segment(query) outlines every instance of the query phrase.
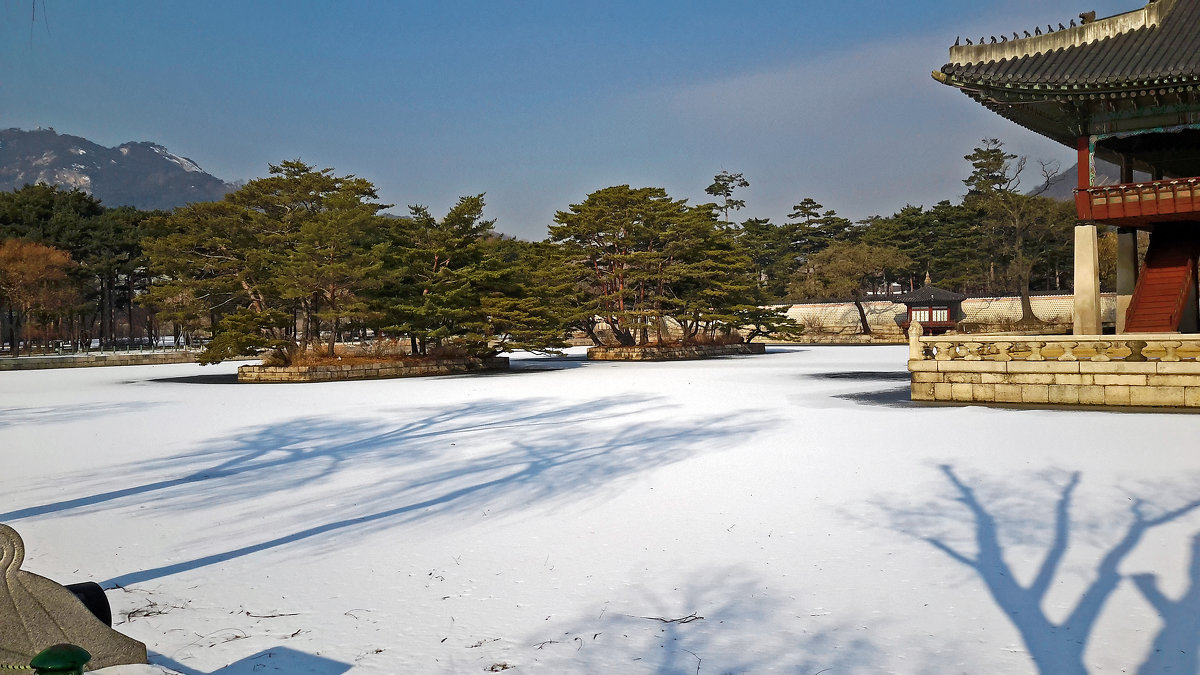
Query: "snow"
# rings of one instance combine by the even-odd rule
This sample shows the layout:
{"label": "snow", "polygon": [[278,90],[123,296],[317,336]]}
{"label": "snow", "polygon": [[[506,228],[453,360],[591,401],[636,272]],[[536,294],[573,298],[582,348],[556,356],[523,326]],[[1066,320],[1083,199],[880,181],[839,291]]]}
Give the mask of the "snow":
{"label": "snow", "polygon": [[[113,675],[284,673],[516,672],[521,673],[936,672],[1070,672],[1075,647],[1091,672],[1127,672],[1144,665],[1194,672],[1195,645],[1185,626],[1200,610],[1199,509],[1187,509],[1200,484],[1200,417],[1184,414],[925,406],[907,402],[906,347],[771,347],[766,355],[671,363],[622,363],[516,356],[513,373],[323,384],[239,385],[231,382],[237,363],[0,372],[0,445],[4,458],[0,518],[24,535],[27,569],[65,583],[92,579],[107,587],[121,631],[148,644],[155,667],[111,669]],[[1069,631],[1060,627],[1088,590],[1098,613],[1077,612]],[[1051,548],[1056,551],[1034,599],[1027,594]],[[1070,501],[1056,548],[1056,503]]]}
{"label": "snow", "polygon": [[158,145],[151,145],[152,149],[158,154],[168,160],[178,165],[188,172],[204,172],[201,168],[192,161],[186,158],[178,156],[169,152],[166,148]]}

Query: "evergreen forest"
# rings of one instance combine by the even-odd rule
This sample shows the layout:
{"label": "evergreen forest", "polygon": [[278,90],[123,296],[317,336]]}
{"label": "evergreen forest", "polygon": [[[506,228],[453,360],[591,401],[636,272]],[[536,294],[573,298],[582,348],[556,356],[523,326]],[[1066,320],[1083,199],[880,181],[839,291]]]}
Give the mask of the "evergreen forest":
{"label": "evergreen forest", "polygon": [[[965,197],[852,222],[810,197],[801,198],[784,220],[738,219],[748,178],[722,170],[696,205],[656,187],[611,186],[599,189],[556,213],[544,241],[530,242],[504,236],[486,219],[484,194],[462,196],[444,215],[413,205],[403,217],[387,213],[370,181],[293,160],[270,166],[268,176],[248,182],[219,201],[195,203],[168,212],[106,207],[84,192],[39,184],[0,194],[0,340],[11,354],[166,344],[202,347],[201,361],[211,363],[242,355],[264,354],[271,363],[286,364],[301,358],[337,358],[339,341],[370,342],[409,356],[492,355],[516,349],[554,350],[573,338],[617,347],[664,343],[726,343],[803,331],[783,315],[788,304],[800,301],[862,301],[921,286],[928,276],[939,287],[968,294],[1020,296],[1030,321],[1029,295],[1043,291],[1071,292],[1073,205],[1038,195],[1055,176],[1046,166],[1039,179],[998,141],[989,138],[965,157]],[[1114,249],[1112,234],[1105,233],[1102,250]]]}

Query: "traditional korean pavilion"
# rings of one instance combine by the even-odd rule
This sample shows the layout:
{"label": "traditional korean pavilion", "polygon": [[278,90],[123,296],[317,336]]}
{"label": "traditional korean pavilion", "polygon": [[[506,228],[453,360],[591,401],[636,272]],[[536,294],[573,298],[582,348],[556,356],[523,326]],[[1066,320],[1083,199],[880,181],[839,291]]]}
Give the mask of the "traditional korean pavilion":
{"label": "traditional korean pavilion", "polygon": [[[937,81],[955,87],[999,115],[1077,150],[1079,159],[1076,205],[1079,221],[1075,231],[1075,334],[1100,335],[1097,222],[1118,227],[1118,333],[1197,332],[1197,262],[1200,246],[1200,0],[1152,0],[1142,8],[1097,20],[1093,11],[1047,26],[1010,34],[961,40],[950,48],[950,62],[932,74]],[[1095,159],[1099,157],[1121,166],[1120,185],[1095,186]],[[1142,268],[1138,268],[1137,231],[1149,232],[1150,245]]]}
{"label": "traditional korean pavilion", "polygon": [[900,321],[902,329],[907,332],[912,322],[918,322],[926,334],[944,333],[957,327],[957,323],[965,317],[961,305],[966,296],[962,294],[939,288],[927,284],[921,288],[892,298],[894,302],[906,304],[907,310],[906,317]]}

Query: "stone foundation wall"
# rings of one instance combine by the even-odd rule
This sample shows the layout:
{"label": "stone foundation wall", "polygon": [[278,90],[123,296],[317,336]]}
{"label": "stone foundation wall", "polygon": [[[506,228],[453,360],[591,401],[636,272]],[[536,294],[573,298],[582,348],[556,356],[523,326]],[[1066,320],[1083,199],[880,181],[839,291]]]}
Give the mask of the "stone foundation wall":
{"label": "stone foundation wall", "polygon": [[242,383],[296,383],[380,379],[460,374],[470,372],[509,369],[508,357],[495,357],[484,359],[469,357],[463,358],[391,363],[386,362],[342,365],[293,366],[281,367],[254,365],[238,367],[238,381]]}
{"label": "stone foundation wall", "polygon": [[196,362],[195,352],[183,351],[128,353],[103,353],[54,356],[41,356],[10,358],[0,358],[0,371],[113,366],[171,364]]}
{"label": "stone foundation wall", "polygon": [[1135,406],[1200,408],[1200,335],[1164,334],[1136,334],[1079,336],[941,336],[921,337],[914,333],[910,341],[911,398],[916,401],[1104,406]]}
{"label": "stone foundation wall", "polygon": [[587,351],[588,360],[611,361],[644,361],[689,360],[731,355],[765,354],[765,345],[761,343],[751,343],[747,344],[719,345],[695,345],[656,347],[593,347]]}
{"label": "stone foundation wall", "polygon": [[1200,362],[1075,362],[1011,362],[912,361],[912,400],[961,402],[1125,406],[1200,407]]}

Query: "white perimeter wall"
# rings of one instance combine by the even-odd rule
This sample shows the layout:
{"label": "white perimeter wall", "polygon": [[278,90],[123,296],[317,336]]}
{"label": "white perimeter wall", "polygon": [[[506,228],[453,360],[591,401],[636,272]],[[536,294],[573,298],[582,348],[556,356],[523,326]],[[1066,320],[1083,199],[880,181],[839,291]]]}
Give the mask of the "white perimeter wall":
{"label": "white perimeter wall", "polygon": [[[853,334],[860,331],[858,311],[853,303],[812,303],[792,305],[787,314],[792,319],[805,326],[809,333]],[[966,323],[985,324],[1005,324],[1017,322],[1021,317],[1020,297],[991,297],[965,299],[962,304]],[[864,307],[872,331],[884,333],[901,333],[899,324],[907,312],[905,305],[889,301],[865,302]],[[1072,324],[1073,295],[1045,295],[1031,298],[1035,315],[1043,322],[1068,326]],[[1109,323],[1115,322],[1115,294],[1101,294],[1102,322]]]}

